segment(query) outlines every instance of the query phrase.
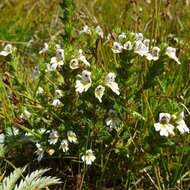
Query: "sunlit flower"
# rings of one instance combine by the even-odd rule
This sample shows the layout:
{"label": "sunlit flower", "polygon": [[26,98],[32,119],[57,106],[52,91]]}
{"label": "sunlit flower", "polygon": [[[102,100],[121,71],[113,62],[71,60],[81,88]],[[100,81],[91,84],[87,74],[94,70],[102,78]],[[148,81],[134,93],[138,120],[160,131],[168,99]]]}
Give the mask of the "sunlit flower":
{"label": "sunlit flower", "polygon": [[147,60],[151,60],[156,61],[160,58],[159,57],[160,48],[156,47],[153,47],[151,51],[151,53],[147,53],[146,56]]}
{"label": "sunlit flower", "polygon": [[95,97],[101,102],[102,102],[102,98],[104,94],[105,88],[104,86],[100,85],[96,87],[95,92]]}
{"label": "sunlit flower", "polygon": [[170,122],[170,118],[171,118],[169,113],[160,113],[159,116],[159,122],[154,124],[154,126],[156,131],[160,131],[160,135],[163,136],[169,137],[167,136],[170,135],[174,136],[175,134],[173,130],[174,130],[174,126],[173,125],[168,122]]}
{"label": "sunlit flower", "polygon": [[115,53],[121,53],[123,49],[123,48],[122,44],[118,42],[114,42],[112,47],[112,51]]}
{"label": "sunlit flower", "polygon": [[63,91],[58,89],[56,90],[55,91],[55,96],[58,97],[62,97],[63,95]]}
{"label": "sunlit flower", "polygon": [[54,149],[50,149],[47,151],[50,156],[52,156],[55,152],[55,150]]}
{"label": "sunlit flower", "polygon": [[44,151],[42,147],[39,143],[36,143],[37,150],[35,152],[38,157],[37,158],[38,162],[40,162],[44,155]]}
{"label": "sunlit flower", "polygon": [[79,55],[78,60],[80,61],[87,66],[90,66],[90,64],[87,60],[85,56],[84,57],[82,49],[79,49]]}
{"label": "sunlit flower", "polygon": [[79,64],[79,60],[75,58],[71,60],[70,63],[70,68],[74,70],[74,69],[78,69],[80,65]]}
{"label": "sunlit flower", "polygon": [[61,103],[61,101],[59,99],[55,98],[54,97],[52,104],[55,108],[56,107],[60,105]]}
{"label": "sunlit flower", "polygon": [[181,134],[188,133],[189,133],[190,130],[189,129],[186,124],[184,120],[184,112],[181,112],[179,115],[179,117],[177,121],[176,120],[177,128]]}
{"label": "sunlit flower", "polygon": [[168,55],[168,56],[179,64],[181,64],[179,60],[176,55],[176,49],[172,47],[167,47],[166,50],[166,55]]}
{"label": "sunlit flower", "polygon": [[143,42],[139,40],[140,41],[136,41],[135,43],[134,52],[140,55],[141,56],[143,56],[147,54],[149,50],[149,49]]}
{"label": "sunlit flower", "polygon": [[3,51],[0,52],[0,55],[5,56],[7,56],[12,53],[13,49],[12,45],[11,44],[7,44],[4,48]]}
{"label": "sunlit flower", "polygon": [[59,135],[57,131],[55,130],[51,130],[50,134],[49,135],[49,140],[48,141],[50,145],[52,144],[56,144],[59,138]]}
{"label": "sunlit flower", "polygon": [[93,153],[91,149],[89,149],[87,150],[86,151],[85,155],[84,155],[81,157],[82,161],[86,163],[87,165],[91,165],[92,163],[92,161],[93,163],[96,158]]}
{"label": "sunlit flower", "polygon": [[48,71],[52,71],[56,70],[57,67],[60,66],[64,65],[64,50],[62,49],[57,49],[56,52],[56,56],[51,58],[50,65],[49,63],[47,69]]}
{"label": "sunlit flower", "polygon": [[82,79],[78,80],[76,80],[76,86],[75,84],[76,92],[82,93],[83,91],[86,92],[91,86],[91,72],[90,72],[86,70],[85,70],[81,73],[83,74],[78,76]]}
{"label": "sunlit flower", "polygon": [[118,116],[116,111],[115,111],[111,109],[110,109],[108,113],[108,117],[105,121],[107,126],[111,127],[109,128],[115,128],[113,129],[117,128],[117,127],[121,122],[121,121]]}
{"label": "sunlit flower", "polygon": [[39,55],[40,54],[47,52],[49,50],[49,46],[48,43],[44,43],[44,45],[43,49],[39,51]]}
{"label": "sunlit flower", "polygon": [[125,33],[123,32],[120,34],[119,34],[118,38],[121,40],[126,38],[127,37]]}
{"label": "sunlit flower", "polygon": [[98,25],[96,28],[96,32],[102,39],[104,35],[102,28]]}
{"label": "sunlit flower", "polygon": [[105,81],[105,85],[109,87],[109,89],[110,87],[112,91],[118,95],[120,94],[118,85],[115,81],[116,76],[115,73],[110,72],[109,74],[108,72],[108,76],[107,74]]}
{"label": "sunlit flower", "polygon": [[43,88],[39,86],[36,92],[38,94],[43,94],[44,93],[44,89]]}
{"label": "sunlit flower", "polygon": [[72,143],[78,143],[77,137],[75,133],[72,131],[68,131],[67,133],[68,141]]}
{"label": "sunlit flower", "polygon": [[84,25],[82,29],[79,33],[79,34],[86,33],[87,34],[91,34],[91,33],[90,29],[88,25],[85,25],[85,27]]}
{"label": "sunlit flower", "polygon": [[60,150],[61,148],[63,152],[67,152],[69,149],[68,145],[68,141],[65,139],[61,141]]}
{"label": "sunlit flower", "polygon": [[123,49],[128,50],[132,50],[133,47],[131,42],[129,41],[128,41],[124,43],[123,48]]}

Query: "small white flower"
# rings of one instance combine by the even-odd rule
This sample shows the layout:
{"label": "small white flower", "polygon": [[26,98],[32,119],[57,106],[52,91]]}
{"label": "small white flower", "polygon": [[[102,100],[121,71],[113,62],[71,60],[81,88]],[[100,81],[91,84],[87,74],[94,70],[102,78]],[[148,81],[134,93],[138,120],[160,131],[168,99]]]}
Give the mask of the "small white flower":
{"label": "small white flower", "polygon": [[77,137],[75,133],[72,131],[68,131],[67,133],[68,141],[72,143],[78,143]]}
{"label": "small white flower", "polygon": [[179,60],[176,55],[176,49],[172,47],[167,47],[166,50],[166,55],[168,56],[179,64],[181,64]]}
{"label": "small white flower", "polygon": [[58,97],[62,97],[63,95],[63,91],[58,89],[56,90],[55,91],[55,96]]}
{"label": "small white flower", "polygon": [[53,99],[52,105],[55,107],[59,106],[61,103],[61,101],[60,100],[55,98],[56,99]]}
{"label": "small white flower", "polygon": [[23,112],[20,117],[24,119],[26,119],[30,118],[31,114],[26,108],[25,108]]}
{"label": "small white flower", "polygon": [[67,152],[69,149],[68,145],[68,141],[65,139],[61,141],[60,150],[61,148],[63,152]]}
{"label": "small white flower", "polygon": [[143,43],[147,48],[149,48],[150,42],[150,40],[149,39],[145,39],[144,38]]}
{"label": "small white flower", "polygon": [[108,117],[109,116],[105,121],[107,126],[110,126],[110,128],[115,128],[113,129],[117,128],[117,127],[121,122],[121,121],[118,116],[116,112],[117,111],[115,111],[111,109],[110,109],[108,113]]}
{"label": "small white flower", "polygon": [[93,163],[96,158],[93,153],[91,149],[89,149],[87,150],[86,151],[85,155],[84,155],[81,157],[82,161],[86,163],[87,165],[91,165],[92,163],[92,161]]}
{"label": "small white flower", "polygon": [[134,52],[140,55],[141,56],[143,56],[147,54],[149,50],[147,46],[141,41],[139,40],[140,41],[136,41],[135,44]]}
{"label": "small white flower", "polygon": [[116,76],[115,73],[111,73],[113,72],[109,73],[108,74],[106,77],[105,81],[105,85],[109,87],[109,89],[110,87],[112,91],[118,95],[120,94],[118,85],[115,81]]}
{"label": "small white flower", "polygon": [[39,51],[39,55],[40,54],[47,52],[49,50],[49,46],[48,43],[44,43],[44,45],[43,49]]}
{"label": "small white flower", "polygon": [[49,140],[48,141],[50,145],[52,144],[56,144],[59,138],[59,135],[57,131],[56,130],[52,130],[49,135]]}
{"label": "small white flower", "polygon": [[75,58],[71,60],[70,63],[70,68],[74,70],[74,69],[78,69],[80,65],[79,64],[79,60]]}
{"label": "small white flower", "polygon": [[174,126],[173,125],[168,122],[170,122],[170,118],[171,118],[169,113],[160,113],[159,116],[159,122],[154,124],[154,126],[156,131],[160,131],[160,135],[163,136],[169,137],[167,136],[170,135],[174,136],[175,134],[173,130],[174,130]]}
{"label": "small white flower", "polygon": [[48,71],[52,71],[56,70],[57,67],[60,66],[64,65],[64,50],[62,49],[57,49],[56,52],[56,56],[51,58],[50,62],[51,63],[47,65],[47,69]]}
{"label": "small white flower", "polygon": [[82,93],[83,91],[86,92],[91,86],[91,72],[90,72],[86,70],[85,69],[82,73],[82,75],[79,75],[81,79],[80,80],[76,80],[76,86],[75,84],[76,92]]}
{"label": "small white flower", "polygon": [[119,34],[118,38],[121,40],[126,38],[127,37],[125,33],[123,32],[120,34]]}
{"label": "small white flower", "polygon": [[129,41],[128,41],[124,43],[123,48],[123,49],[128,50],[132,50],[133,47],[131,42]]}
{"label": "small white flower", "polygon": [[189,129],[186,124],[184,120],[184,112],[181,112],[177,121],[176,120],[177,128],[181,134],[188,133],[189,133],[190,130]]}
{"label": "small white flower", "polygon": [[79,33],[79,34],[86,33],[87,34],[91,34],[91,33],[90,29],[88,25],[85,25],[85,27],[84,25],[82,29]]}
{"label": "small white flower", "polygon": [[39,86],[36,92],[38,94],[43,94],[44,93],[44,89],[43,88]]}
{"label": "small white flower", "polygon": [[123,48],[122,44],[118,42],[114,42],[113,44],[112,51],[115,53],[121,53],[123,49]]}
{"label": "small white flower", "polygon": [[95,90],[95,96],[100,102],[101,103],[102,102],[102,98],[104,94],[105,88],[104,86],[100,85],[98,85]]}
{"label": "small white flower", "polygon": [[52,156],[55,152],[55,150],[54,149],[50,149],[47,151],[50,156]]}
{"label": "small white flower", "polygon": [[102,28],[98,25],[96,28],[96,32],[102,39],[104,35]]}
{"label": "small white flower", "polygon": [[143,41],[143,40],[144,37],[142,33],[135,33],[135,37],[136,41]]}
{"label": "small white flower", "polygon": [[12,53],[13,49],[12,45],[11,44],[7,44],[4,48],[4,50],[0,52],[0,55],[5,56],[7,56]]}
{"label": "small white flower", "polygon": [[84,65],[89,66],[90,66],[90,64],[87,60],[85,56],[84,57],[82,49],[79,49],[79,55],[78,60],[81,61]]}
{"label": "small white flower", "polygon": [[38,157],[37,158],[38,162],[40,162],[44,155],[44,151],[42,147],[39,143],[36,143],[37,150],[35,152]]}
{"label": "small white flower", "polygon": [[156,61],[160,58],[159,57],[160,48],[156,47],[153,47],[151,53],[147,53],[146,56],[147,60],[149,60],[152,61],[150,60]]}

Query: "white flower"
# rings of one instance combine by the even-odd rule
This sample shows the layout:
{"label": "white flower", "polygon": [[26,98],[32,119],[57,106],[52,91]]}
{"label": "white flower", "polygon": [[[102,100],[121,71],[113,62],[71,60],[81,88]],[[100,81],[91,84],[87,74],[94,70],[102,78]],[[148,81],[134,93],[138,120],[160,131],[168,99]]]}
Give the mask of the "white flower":
{"label": "white flower", "polygon": [[13,49],[12,45],[11,44],[7,44],[4,48],[4,50],[0,52],[0,55],[5,56],[7,56],[12,53]]}
{"label": "white flower", "polygon": [[177,121],[176,120],[177,128],[181,134],[188,133],[189,133],[190,130],[189,129],[186,124],[184,120],[184,112],[181,112]]}
{"label": "white flower", "polygon": [[39,86],[36,92],[38,94],[43,94],[44,93],[44,89],[43,88]]}
{"label": "white flower", "polygon": [[49,46],[48,43],[44,43],[44,45],[43,49],[39,51],[39,55],[40,54],[47,52],[49,50]]}
{"label": "white flower", "polygon": [[179,60],[176,55],[176,49],[172,47],[167,47],[166,50],[166,55],[168,56],[179,64],[181,64]]}
{"label": "white flower", "polygon": [[50,145],[52,144],[56,144],[59,138],[59,135],[57,131],[56,130],[52,130],[49,135],[49,140],[48,141]]}
{"label": "white flower", "polygon": [[118,42],[114,42],[113,44],[112,51],[115,53],[121,53],[123,49],[123,48],[122,44]]}
{"label": "white flower", "polygon": [[87,34],[91,34],[91,33],[90,29],[88,25],[85,25],[85,27],[84,25],[82,29],[79,33],[79,34],[86,33]]}
{"label": "white flower", "polygon": [[47,69],[48,71],[52,71],[56,70],[57,67],[60,66],[64,65],[64,50],[62,49],[57,49],[56,52],[56,56],[51,58],[50,62],[51,63],[47,65]]}
{"label": "white flower", "polygon": [[160,58],[159,57],[160,48],[156,47],[153,47],[151,53],[147,53],[146,56],[147,60],[152,61],[150,60],[156,61]]}
{"label": "white flower", "polygon": [[62,97],[63,95],[63,94],[62,90],[57,89],[56,91],[55,89],[55,96],[58,97]]}
{"label": "white flower", "polygon": [[123,32],[120,34],[119,34],[118,38],[121,39],[125,39],[127,37],[125,33]]}
{"label": "white flower", "polygon": [[144,37],[142,33],[135,33],[135,37],[136,41],[142,41]]}
{"label": "white flower", "polygon": [[85,69],[82,73],[82,75],[79,75],[81,79],[80,80],[76,80],[76,86],[75,84],[76,92],[82,93],[83,91],[86,92],[91,86],[91,72],[90,72],[86,70]]}
{"label": "white flower", "polygon": [[159,116],[159,122],[154,124],[154,126],[156,131],[160,131],[160,135],[163,136],[169,137],[167,136],[170,135],[174,136],[175,134],[173,130],[174,130],[174,126],[173,125],[168,122],[170,122],[170,118],[171,118],[169,113],[160,113]]}
{"label": "white flower", "polygon": [[105,85],[109,87],[109,89],[110,87],[112,91],[118,95],[120,94],[118,85],[115,81],[116,76],[115,73],[110,72],[109,74],[108,72],[108,76],[107,74],[105,81]]}
{"label": "white flower", "polygon": [[105,88],[104,86],[100,85],[98,85],[95,90],[95,96],[100,102],[101,103],[102,102],[102,98],[104,94]]}
{"label": "white flower", "polygon": [[82,49],[79,49],[79,55],[78,60],[82,62],[83,62],[83,64],[87,65],[85,66],[90,66],[90,64],[87,60],[85,56],[84,57]]}
{"label": "white flower", "polygon": [[91,165],[92,163],[92,161],[93,163],[96,158],[93,153],[91,149],[89,149],[87,150],[86,151],[85,155],[84,155],[81,157],[82,161],[86,163],[87,165]]}
{"label": "white flower", "polygon": [[37,158],[38,162],[40,162],[44,155],[44,151],[42,147],[39,143],[36,143],[37,150],[35,152],[38,157]]}
{"label": "white flower", "polygon": [[96,28],[96,32],[102,39],[104,35],[102,28],[98,25]]}
{"label": "white flower", "polygon": [[108,117],[109,116],[105,121],[107,126],[110,126],[110,128],[115,128],[113,129],[117,128],[117,127],[121,122],[121,121],[117,115],[116,111],[112,110],[111,108],[108,113]]}
{"label": "white flower", "polygon": [[68,141],[65,139],[61,141],[61,143],[60,148],[61,148],[63,152],[67,152],[69,149],[68,145]]}
{"label": "white flower", "polygon": [[77,137],[75,133],[72,131],[68,131],[67,133],[68,141],[72,143],[78,143]]}
{"label": "white flower", "polygon": [[20,117],[24,119],[26,119],[30,118],[31,114],[26,108],[25,108],[23,112]]}
{"label": "white flower", "polygon": [[128,41],[124,43],[123,48],[123,49],[128,50],[132,50],[133,46],[132,48],[132,43],[129,41]]}
{"label": "white flower", "polygon": [[148,48],[149,48],[150,40],[148,39],[144,39],[143,42],[144,45]]}
{"label": "white flower", "polygon": [[79,67],[79,60],[75,58],[71,60],[70,63],[70,68],[74,70],[74,69],[78,69]]}
{"label": "white flower", "polygon": [[141,56],[143,56],[147,54],[149,50],[148,49],[148,48],[143,42],[139,40],[140,41],[136,41],[135,44],[134,52],[140,55]]}
{"label": "white flower", "polygon": [[56,99],[53,99],[52,105],[55,107],[59,106],[61,103],[61,101],[60,100],[55,98]]}
{"label": "white flower", "polygon": [[47,151],[50,156],[52,156],[55,152],[55,150],[54,149],[50,149]]}

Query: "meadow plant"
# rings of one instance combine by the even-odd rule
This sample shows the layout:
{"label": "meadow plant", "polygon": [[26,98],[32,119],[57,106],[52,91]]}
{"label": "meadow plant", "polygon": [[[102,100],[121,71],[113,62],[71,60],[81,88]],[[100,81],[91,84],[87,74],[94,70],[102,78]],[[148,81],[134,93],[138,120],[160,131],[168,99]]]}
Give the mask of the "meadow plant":
{"label": "meadow plant", "polygon": [[[63,1],[64,13],[62,18],[65,28],[64,34],[42,42],[36,51],[36,63],[31,69],[27,69],[27,65],[22,63],[25,56],[19,48],[14,45],[7,44],[0,49],[0,57],[3,61],[2,71],[2,79],[0,83],[1,95],[1,104],[0,113],[4,126],[0,136],[0,154],[4,163],[13,152],[19,155],[25,147],[29,147],[28,152],[24,153],[33,157],[27,161],[35,162],[37,166],[46,165],[53,162],[53,166],[67,187],[67,182],[72,183],[71,177],[76,181],[75,189],[100,189],[104,187],[112,187],[116,189],[165,189],[183,187],[187,189],[189,181],[189,135],[189,129],[188,125],[190,117],[189,104],[189,88],[184,78],[190,74],[185,70],[188,66],[188,60],[183,52],[179,53],[180,41],[174,45],[166,41],[160,41],[152,36],[149,40],[147,33],[137,32],[116,28],[108,32],[98,23],[90,25],[84,23],[78,28],[74,28],[73,13],[74,1]],[[188,176],[186,184],[183,176]]]}

